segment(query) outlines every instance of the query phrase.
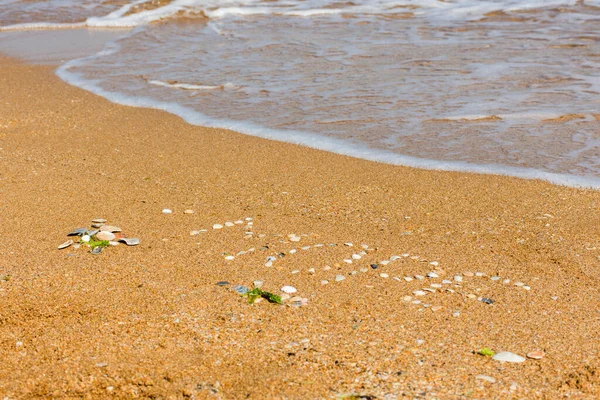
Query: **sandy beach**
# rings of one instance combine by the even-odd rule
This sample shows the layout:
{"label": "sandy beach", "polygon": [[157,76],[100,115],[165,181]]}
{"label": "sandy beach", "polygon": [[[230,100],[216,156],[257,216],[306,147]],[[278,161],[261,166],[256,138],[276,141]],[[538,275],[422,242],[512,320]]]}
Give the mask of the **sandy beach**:
{"label": "sandy beach", "polygon": [[[341,398],[514,399],[599,398],[600,392],[599,192],[499,176],[430,171],[385,165],[209,128],[194,127],[165,112],[116,105],[58,80],[52,66],[25,64],[10,58],[0,58],[0,387],[0,398],[305,399]],[[138,246],[111,246],[94,256],[87,247],[57,249],[72,229],[89,226],[93,218],[104,218],[141,242]],[[292,285],[306,304],[300,306],[289,299],[282,305],[262,301],[252,305],[232,288],[236,285],[252,286],[259,279],[263,290],[280,295],[282,286]],[[476,353],[484,348],[521,355],[540,350],[544,358],[509,364]]]}

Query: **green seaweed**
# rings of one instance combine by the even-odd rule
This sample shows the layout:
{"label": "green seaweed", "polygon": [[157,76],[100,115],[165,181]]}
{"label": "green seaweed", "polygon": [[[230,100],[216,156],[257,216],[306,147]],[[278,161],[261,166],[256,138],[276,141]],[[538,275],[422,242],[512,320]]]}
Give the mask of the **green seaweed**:
{"label": "green seaweed", "polygon": [[257,299],[261,297],[272,303],[283,304],[281,297],[269,292],[263,291],[259,288],[255,288],[242,295],[248,297],[248,303],[253,304]]}
{"label": "green seaweed", "polygon": [[490,357],[494,356],[496,353],[492,350],[486,347],[481,349],[476,353],[483,356]]}
{"label": "green seaweed", "polygon": [[105,247],[109,246],[109,241],[107,240],[100,240],[94,235],[95,236],[91,236],[89,241],[87,242],[81,242],[91,247],[92,250],[97,247]]}

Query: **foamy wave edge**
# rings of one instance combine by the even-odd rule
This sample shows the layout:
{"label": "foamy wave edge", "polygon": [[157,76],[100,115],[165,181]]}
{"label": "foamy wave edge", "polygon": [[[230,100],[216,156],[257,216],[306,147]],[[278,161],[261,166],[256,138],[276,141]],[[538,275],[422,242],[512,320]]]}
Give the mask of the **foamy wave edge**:
{"label": "foamy wave edge", "polygon": [[120,48],[116,42],[110,42],[102,52],[92,56],[70,61],[59,67],[56,72],[57,76],[65,82],[105,98],[114,103],[127,106],[148,108],[162,110],[181,117],[184,121],[192,125],[232,130],[241,133],[261,138],[301,145],[307,147],[356,158],[382,163],[423,169],[509,176],[531,180],[538,179],[558,185],[579,188],[600,189],[600,178],[591,176],[580,176],[547,172],[534,169],[490,164],[484,165],[453,161],[444,161],[420,158],[398,154],[391,151],[375,149],[342,140],[299,131],[285,131],[268,128],[247,122],[243,122],[215,119],[177,103],[165,102],[145,97],[134,97],[102,89],[95,81],[85,80],[77,73],[70,71],[71,68],[83,65],[87,61],[116,51]]}

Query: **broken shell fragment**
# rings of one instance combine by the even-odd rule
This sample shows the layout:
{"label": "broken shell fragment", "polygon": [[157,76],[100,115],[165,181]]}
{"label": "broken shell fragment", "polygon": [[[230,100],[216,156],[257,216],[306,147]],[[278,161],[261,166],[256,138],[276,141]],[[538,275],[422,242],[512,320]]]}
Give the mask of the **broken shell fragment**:
{"label": "broken shell fragment", "polygon": [[100,254],[103,248],[102,246],[96,246],[98,247],[94,247],[90,252],[92,254],[96,254],[94,255]]}
{"label": "broken shell fragment", "polygon": [[102,218],[97,218],[90,221],[93,223],[99,223],[103,224],[107,222],[107,220]]}
{"label": "broken shell fragment", "polygon": [[80,236],[84,235],[87,231],[87,229],[85,228],[77,228],[67,234],[67,236]]}
{"label": "broken shell fragment", "polygon": [[61,249],[62,249],[66,248],[72,245],[73,244],[73,240],[69,240],[65,242],[58,246],[59,251]]}
{"label": "broken shell fragment", "polygon": [[129,246],[139,245],[140,241],[138,238],[121,238],[117,241],[127,244]]}

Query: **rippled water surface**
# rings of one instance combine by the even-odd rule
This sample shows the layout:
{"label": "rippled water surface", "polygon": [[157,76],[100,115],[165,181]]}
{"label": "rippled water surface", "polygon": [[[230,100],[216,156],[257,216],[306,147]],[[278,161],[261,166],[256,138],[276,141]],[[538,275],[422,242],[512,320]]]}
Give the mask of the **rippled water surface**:
{"label": "rippled water surface", "polygon": [[502,173],[528,177],[540,177],[561,183],[600,186],[600,1],[359,1],[355,2],[309,1],[146,1],[128,2],[90,1],[22,1],[0,0],[0,20],[4,30],[88,27],[136,27],[93,57],[72,61],[59,69],[59,77],[121,103],[163,108],[180,115],[190,122],[231,128],[246,133],[289,141],[375,160],[433,168]]}

